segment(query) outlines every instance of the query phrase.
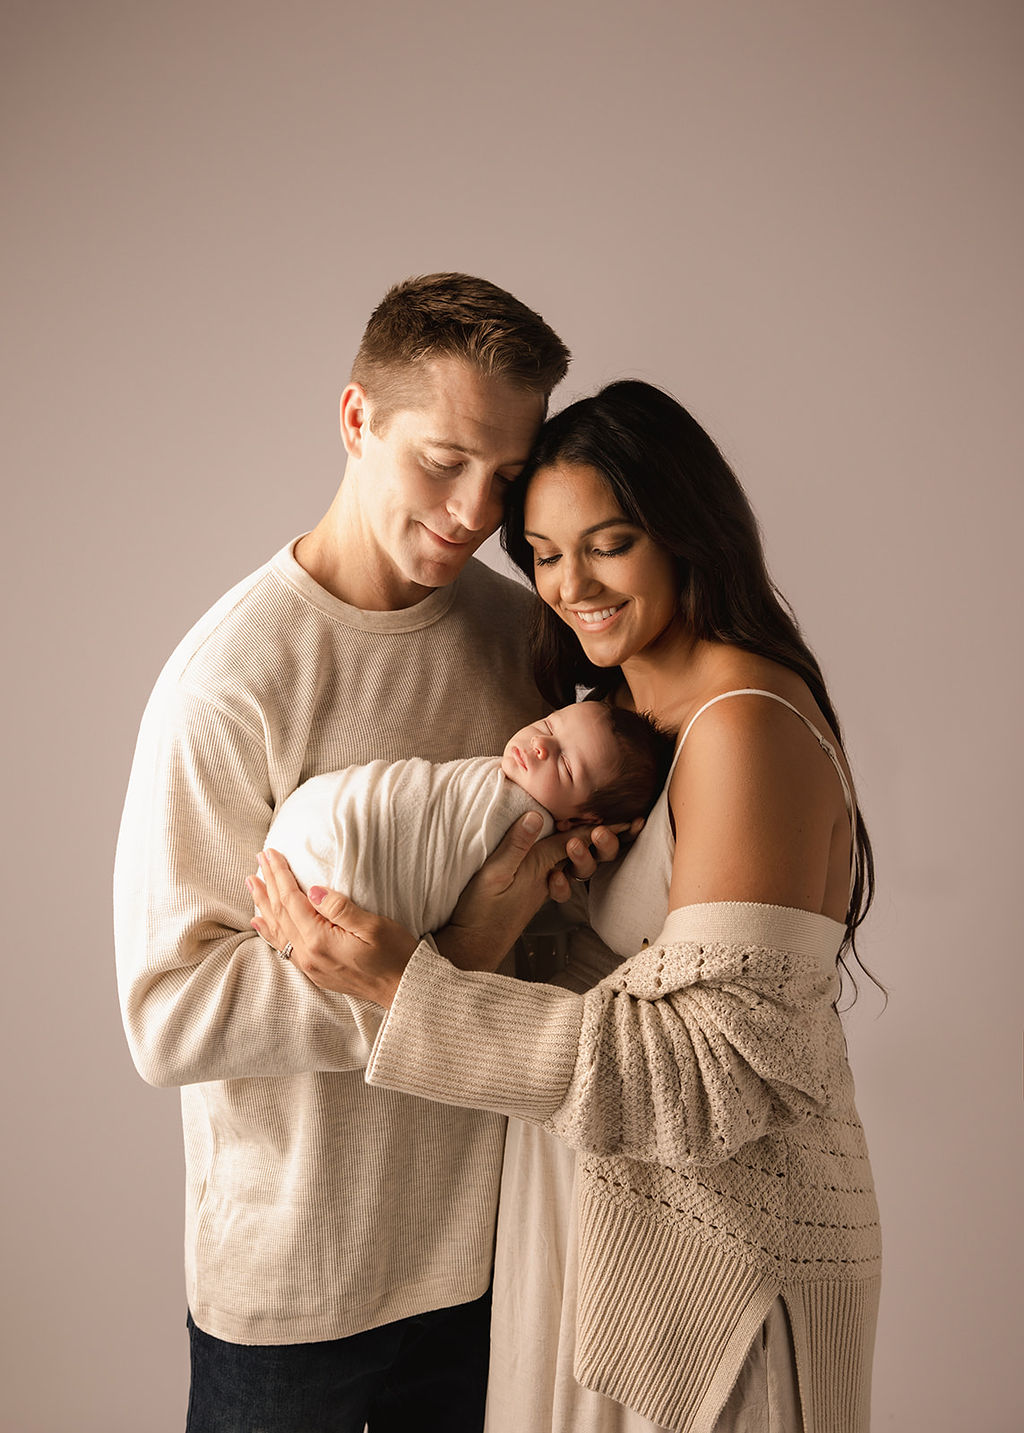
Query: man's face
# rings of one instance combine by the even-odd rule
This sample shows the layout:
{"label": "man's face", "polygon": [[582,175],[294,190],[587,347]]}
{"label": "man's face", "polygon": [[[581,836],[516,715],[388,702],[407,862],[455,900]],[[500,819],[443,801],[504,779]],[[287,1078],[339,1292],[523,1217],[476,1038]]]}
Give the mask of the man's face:
{"label": "man's face", "polygon": [[[396,609],[420,601],[429,591],[452,582],[473,553],[501,522],[505,494],[522,470],[544,413],[542,396],[486,376],[458,360],[443,357],[425,365],[422,400],[417,407],[393,412],[379,433],[372,432],[373,402],[352,385],[343,399],[342,424],[350,459],[343,486],[347,522],[354,523],[361,542],[358,561],[379,600]],[[355,388],[356,397],[346,430],[346,403]]]}

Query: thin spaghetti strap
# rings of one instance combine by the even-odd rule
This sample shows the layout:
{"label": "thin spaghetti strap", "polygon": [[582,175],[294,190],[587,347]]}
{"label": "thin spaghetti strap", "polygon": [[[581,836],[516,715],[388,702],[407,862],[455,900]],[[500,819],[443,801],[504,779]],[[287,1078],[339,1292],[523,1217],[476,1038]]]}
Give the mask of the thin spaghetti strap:
{"label": "thin spaghetti strap", "polygon": [[695,722],[710,707],[727,698],[743,695],[754,695],[766,697],[787,707],[799,718],[815,737],[821,747],[832,763],[838,775],[851,828],[851,872],[849,896],[851,900],[856,881],[857,865],[856,826],[856,805],[848,780],[832,743],[828,741],[815,724],[790,702],[776,693],[764,689],[744,688],[721,693],[701,706],[688,723],[677,745],[672,764],[672,771],[686,740]]}

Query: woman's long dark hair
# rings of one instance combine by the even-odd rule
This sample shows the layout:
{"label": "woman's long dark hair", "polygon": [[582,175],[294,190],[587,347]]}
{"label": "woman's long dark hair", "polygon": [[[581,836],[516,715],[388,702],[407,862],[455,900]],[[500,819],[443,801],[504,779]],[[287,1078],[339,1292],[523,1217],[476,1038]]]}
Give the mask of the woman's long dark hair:
{"label": "woman's long dark hair", "polygon": [[[512,489],[501,536],[504,549],[533,583],[535,554],[524,536],[524,504],[530,479],[539,469],[560,463],[588,466],[602,475],[624,515],[675,557],[679,578],[681,615],[694,638],[729,644],[776,662],[795,672],[804,681],[840,743],[843,736],[819,664],[806,644],[790,609],[768,575],[757,521],[739,481],[709,435],[674,398],[644,381],[626,380],[610,384],[593,397],[574,403],[544,424],[523,477]],[[554,707],[574,701],[578,685],[588,687],[598,696],[607,696],[623,682],[621,668],[599,668],[590,662],[576,637],[546,604],[540,603],[531,634],[536,680],[541,691]],[[846,916],[846,936],[838,956],[856,991],[856,981],[842,957],[848,950],[870,979],[879,984],[857,957],[854,937],[874,897],[874,862],[866,827],[857,810],[855,838],[856,880]]]}

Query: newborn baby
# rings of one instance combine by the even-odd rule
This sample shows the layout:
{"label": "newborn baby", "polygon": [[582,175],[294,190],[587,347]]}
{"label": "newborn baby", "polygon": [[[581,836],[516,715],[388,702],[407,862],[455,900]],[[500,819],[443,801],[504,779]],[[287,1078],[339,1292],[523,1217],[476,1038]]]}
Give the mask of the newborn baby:
{"label": "newborn baby", "polygon": [[581,702],[559,709],[513,735],[501,757],[479,757],[434,764],[420,758],[373,762],[314,777],[296,789],[277,811],[265,843],[285,855],[301,887],[319,885],[343,892],[360,905],[390,917],[421,936],[446,924],[465,885],[518,817],[535,808],[547,816],[544,834],[573,825],[629,821],[649,811],[664,784],[672,758],[673,740],[648,717],[595,702]]}

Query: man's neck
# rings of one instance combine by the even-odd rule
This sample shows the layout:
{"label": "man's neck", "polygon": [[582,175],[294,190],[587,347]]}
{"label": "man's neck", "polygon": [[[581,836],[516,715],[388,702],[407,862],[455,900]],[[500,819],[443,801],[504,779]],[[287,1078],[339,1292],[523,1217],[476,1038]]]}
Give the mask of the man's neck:
{"label": "man's neck", "polygon": [[375,554],[371,538],[360,531],[358,521],[350,513],[342,523],[339,496],[314,529],[299,540],[294,550],[296,560],[315,582],[337,598],[351,606],[364,611],[386,611],[406,609],[422,601],[435,590],[406,580]]}

